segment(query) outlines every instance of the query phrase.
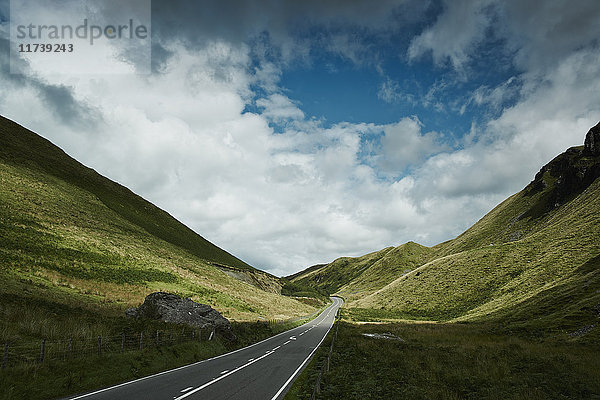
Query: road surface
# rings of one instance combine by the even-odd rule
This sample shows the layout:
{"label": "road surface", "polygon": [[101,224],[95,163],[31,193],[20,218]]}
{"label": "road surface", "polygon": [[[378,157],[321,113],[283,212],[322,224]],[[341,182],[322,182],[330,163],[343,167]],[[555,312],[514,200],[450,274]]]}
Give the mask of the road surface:
{"label": "road surface", "polygon": [[121,399],[134,400],[194,400],[203,399],[218,400],[222,399],[259,400],[274,400],[283,398],[292,381],[299,373],[324,339],[334,322],[337,311],[343,300],[333,297],[333,304],[327,308],[315,319],[303,325],[250,346],[210,359],[179,368],[93,392],[67,398],[71,400],[117,400]]}

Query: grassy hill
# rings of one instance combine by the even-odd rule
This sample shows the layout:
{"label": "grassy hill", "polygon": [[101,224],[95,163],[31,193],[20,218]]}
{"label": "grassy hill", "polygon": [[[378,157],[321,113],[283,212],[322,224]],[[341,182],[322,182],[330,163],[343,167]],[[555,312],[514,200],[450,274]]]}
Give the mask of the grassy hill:
{"label": "grassy hill", "polygon": [[326,292],[338,294],[351,301],[365,296],[372,293],[393,281],[397,278],[430,260],[433,253],[431,249],[413,242],[409,242],[397,247],[391,247],[359,257],[343,257],[335,260],[329,264],[315,266],[289,277],[292,282],[314,287]]}
{"label": "grassy hill", "polygon": [[92,169],[88,168],[69,156],[49,141],[5,118],[0,117],[0,145],[2,149],[0,159],[3,163],[48,175],[93,195],[107,208],[114,212],[122,219],[145,230],[150,234],[167,242],[184,249],[190,253],[203,259],[240,268],[252,268],[252,267],[206,240],[165,212],[132,192],[127,188],[102,176]]}
{"label": "grassy hill", "polygon": [[277,289],[281,284],[277,278],[257,270],[198,235],[165,212],[125,188],[77,162],[47,140],[5,118],[0,118],[0,305],[0,340],[17,340],[25,338],[57,338],[75,334],[103,334],[124,319],[124,309],[139,305],[148,293],[160,290],[173,292],[213,306],[227,317],[239,320],[255,320],[259,318],[285,318],[312,313],[314,308],[278,294],[275,290],[262,290],[258,287]]}
{"label": "grassy hill", "polygon": [[343,286],[354,279],[358,278],[362,274],[372,265],[386,255],[386,254],[394,248],[391,247],[359,257],[345,257],[339,258],[328,264],[314,266],[304,271],[299,276],[298,274],[288,277],[292,282],[312,286],[330,293],[335,293]]}
{"label": "grassy hill", "polygon": [[[295,276],[293,280],[318,285],[336,279],[343,282],[328,288],[346,297],[356,316],[381,319],[412,319],[450,321],[504,321],[516,329],[520,327],[574,331],[583,327],[597,324],[600,316],[600,181],[600,124],[589,131],[585,146],[571,148],[543,167],[532,182],[522,191],[508,198],[456,239],[428,248],[409,243],[394,249],[385,249],[360,258],[350,259],[344,265],[338,260],[324,267]],[[333,278],[341,274],[347,278]]]}

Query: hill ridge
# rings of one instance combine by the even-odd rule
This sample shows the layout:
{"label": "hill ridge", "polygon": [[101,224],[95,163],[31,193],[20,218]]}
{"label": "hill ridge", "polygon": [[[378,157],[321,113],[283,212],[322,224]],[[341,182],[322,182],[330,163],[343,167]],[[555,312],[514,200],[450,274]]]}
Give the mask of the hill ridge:
{"label": "hill ridge", "polygon": [[165,211],[135,193],[128,188],[107,178],[68,155],[65,151],[34,132],[0,115],[0,160],[16,165],[37,169],[70,183],[93,194],[109,208],[127,220],[142,228],[151,234],[180,247],[203,259],[245,269],[254,268],[243,261],[208,241]]}

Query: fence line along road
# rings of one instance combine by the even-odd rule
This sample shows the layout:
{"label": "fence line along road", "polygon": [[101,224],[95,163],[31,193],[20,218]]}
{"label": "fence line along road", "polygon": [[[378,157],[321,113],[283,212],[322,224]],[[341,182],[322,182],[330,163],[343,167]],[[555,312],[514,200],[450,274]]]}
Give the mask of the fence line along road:
{"label": "fence line along road", "polygon": [[212,339],[214,333],[212,329],[194,329],[187,327],[182,329],[170,330],[160,330],[135,333],[122,333],[118,335],[106,336],[100,335],[92,337],[49,340],[4,342],[1,368],[4,369],[20,365],[40,363],[51,360],[65,360],[90,356],[143,350],[147,348],[154,348],[193,341],[204,341]]}
{"label": "fence line along road", "polygon": [[[97,335],[82,338],[72,337],[61,339],[48,340],[4,341],[1,369],[22,365],[43,363],[50,360],[65,360],[98,355],[128,352],[195,341],[206,341],[214,339],[214,328],[204,329],[197,329],[186,326],[186,327],[169,330],[143,331],[136,333],[124,333],[109,336],[103,335]],[[317,314],[320,310],[313,314],[289,319],[271,319],[256,322],[272,325],[286,324],[309,318]]]}

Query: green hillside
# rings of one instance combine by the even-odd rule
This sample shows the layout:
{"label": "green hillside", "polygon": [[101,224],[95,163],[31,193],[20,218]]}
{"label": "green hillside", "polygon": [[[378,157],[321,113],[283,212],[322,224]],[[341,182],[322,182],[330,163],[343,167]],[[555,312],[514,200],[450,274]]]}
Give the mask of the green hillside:
{"label": "green hillside", "polygon": [[330,293],[335,293],[342,287],[349,282],[357,278],[367,270],[372,265],[383,258],[383,257],[394,248],[390,247],[382,250],[359,257],[345,257],[339,258],[328,264],[311,267],[303,272],[302,274],[298,274],[288,277],[292,282],[311,286]]}
{"label": "green hillside", "polygon": [[422,265],[431,259],[433,253],[431,249],[413,242],[409,242],[397,247],[391,247],[357,258],[343,257],[335,260],[329,264],[315,266],[287,278],[293,282],[317,288],[323,291],[331,293],[338,293],[348,300],[354,300],[372,293],[390,283],[399,277]]}
{"label": "green hillside", "polygon": [[311,313],[315,309],[276,292],[282,286],[277,278],[253,268],[202,238],[166,213],[125,188],[105,178],[71,158],[51,143],[19,125],[2,118],[0,122],[0,300],[0,340],[10,340],[29,337],[58,338],[77,332],[99,334],[124,319],[124,309],[139,305],[148,293],[160,290],[174,292],[213,306],[229,318],[255,321],[259,318],[287,318]]}
{"label": "green hillside", "polygon": [[[522,191],[508,198],[457,238],[427,249],[411,242],[393,249],[388,248],[360,258],[338,260],[322,268],[295,275],[294,280],[318,286],[335,278],[342,283],[328,287],[348,299],[347,307],[354,308],[355,315],[368,315],[372,318],[459,321],[504,321],[515,327],[522,326],[558,329],[565,331],[596,324],[600,315],[600,178],[600,123],[588,133],[585,145],[569,149],[542,168],[533,181]],[[343,266],[340,260],[348,260]]]}
{"label": "green hillside", "polygon": [[96,196],[101,203],[121,218],[163,240],[186,250],[192,254],[206,260],[241,268],[252,268],[252,267],[206,240],[181,223],[164,211],[132,192],[127,188],[104,177],[70,157],[59,148],[40,136],[3,117],[0,117],[0,159],[3,163],[17,167],[24,167],[32,171],[51,176]]}
{"label": "green hillside", "polygon": [[568,330],[597,322],[600,306],[599,258],[600,254],[600,177],[600,150],[587,144],[593,135],[600,136],[600,124],[589,132],[585,147],[572,148],[557,157],[541,169],[533,181],[521,192],[511,197],[494,209],[471,228],[454,240],[436,246],[433,251],[441,256],[393,282],[370,295],[356,301],[351,305],[361,308],[378,308],[382,314],[391,312],[411,318],[442,320],[478,320],[499,319],[525,324],[535,320],[536,325]]}

